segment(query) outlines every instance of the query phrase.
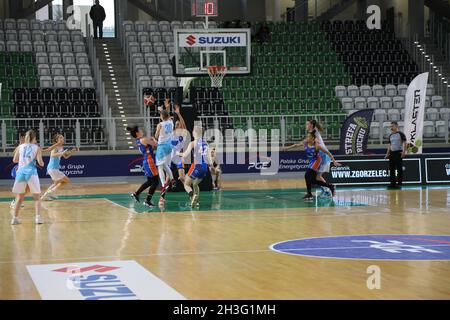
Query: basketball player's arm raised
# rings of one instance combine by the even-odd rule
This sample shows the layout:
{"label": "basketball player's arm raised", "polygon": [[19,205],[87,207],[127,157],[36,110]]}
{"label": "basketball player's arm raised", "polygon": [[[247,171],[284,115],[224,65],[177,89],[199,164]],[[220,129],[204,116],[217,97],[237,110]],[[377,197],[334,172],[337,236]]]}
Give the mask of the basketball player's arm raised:
{"label": "basketball player's arm raised", "polygon": [[326,149],[321,146],[317,141],[316,144],[316,150],[319,150],[323,152],[329,156],[335,166],[340,167],[338,166],[342,166],[343,165],[336,161],[332,154]]}
{"label": "basketball player's arm raised", "polygon": [[179,121],[182,129],[186,129],[186,125],[184,119],[181,114],[180,107],[179,105],[175,105],[175,112],[178,116]]}
{"label": "basketball player's arm raised", "polygon": [[192,141],[192,142],[188,144],[188,146],[184,152],[177,152],[177,155],[183,158],[184,158],[190,155],[192,150],[195,146],[195,144],[198,142],[196,140]]}
{"label": "basketball player's arm raised", "polygon": [[158,139],[160,134],[161,126],[160,122],[157,126],[156,132],[155,135],[155,139]]}

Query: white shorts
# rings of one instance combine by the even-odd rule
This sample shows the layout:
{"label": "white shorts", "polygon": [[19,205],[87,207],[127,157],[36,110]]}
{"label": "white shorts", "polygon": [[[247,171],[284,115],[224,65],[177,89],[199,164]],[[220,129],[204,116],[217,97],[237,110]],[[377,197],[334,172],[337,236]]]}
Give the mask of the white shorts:
{"label": "white shorts", "polygon": [[171,142],[167,142],[169,143],[158,144],[156,152],[156,165],[159,166],[164,165],[168,165],[170,166],[172,158],[172,146]]}
{"label": "white shorts", "polygon": [[26,191],[26,187],[28,186],[32,194],[40,194],[41,192],[39,177],[36,175],[32,175],[28,181],[21,181],[19,182],[16,178],[16,180],[13,187],[12,192],[16,194],[24,194]]}
{"label": "white shorts", "polygon": [[57,169],[51,169],[49,170],[48,171],[48,175],[50,175],[51,179],[55,182],[57,182],[65,178],[67,176],[64,173]]}

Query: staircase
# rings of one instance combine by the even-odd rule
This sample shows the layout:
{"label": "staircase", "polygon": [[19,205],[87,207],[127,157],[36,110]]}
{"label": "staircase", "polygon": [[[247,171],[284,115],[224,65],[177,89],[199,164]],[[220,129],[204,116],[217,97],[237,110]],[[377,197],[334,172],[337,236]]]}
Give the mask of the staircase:
{"label": "staircase", "polygon": [[424,0],[424,4],[431,10],[436,12],[440,15],[447,18],[448,19],[450,19],[450,1],[448,0]]}
{"label": "staircase", "polygon": [[330,6],[327,1],[323,2],[326,6],[322,8],[318,7],[318,13],[317,20],[321,21],[330,20],[356,2],[356,0],[338,0],[338,1]]}
{"label": "staircase", "polygon": [[[420,44],[425,44],[426,48],[426,52],[428,56],[433,56],[433,62],[437,67],[442,68],[442,77],[447,78],[445,79],[450,79],[450,61],[447,60],[443,54],[442,50],[435,44],[431,38],[425,37],[419,40]],[[446,84],[443,92],[438,92],[437,90],[439,83],[437,79],[437,76],[432,78],[434,79],[433,84],[435,87],[436,94],[443,96],[445,106],[450,106],[450,92],[447,94],[446,90],[450,89]]]}
{"label": "staircase", "polygon": [[[109,106],[112,112],[112,117],[117,118],[126,118],[116,120],[116,135],[117,143],[116,148],[120,150],[131,149],[135,148],[133,139],[129,135],[126,130],[126,126],[136,126],[143,127],[144,122],[141,116],[138,104],[136,100],[135,91],[133,87],[133,82],[130,76],[128,68],[126,64],[126,59],[123,53],[119,40],[115,39],[100,39],[94,41],[102,75],[105,86],[105,90],[108,97]],[[129,117],[135,117],[140,119],[132,119],[128,120]]]}

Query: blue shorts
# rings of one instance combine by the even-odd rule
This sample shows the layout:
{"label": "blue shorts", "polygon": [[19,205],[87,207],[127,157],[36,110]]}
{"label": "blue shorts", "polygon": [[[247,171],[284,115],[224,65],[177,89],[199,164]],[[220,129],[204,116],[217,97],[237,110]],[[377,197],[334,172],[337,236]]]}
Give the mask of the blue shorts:
{"label": "blue shorts", "polygon": [[167,142],[162,144],[158,144],[156,151],[156,165],[159,166],[165,164],[166,164],[170,165],[172,152],[172,145],[171,140]]}
{"label": "blue shorts", "polygon": [[196,165],[192,164],[189,170],[188,175],[191,178],[195,180],[196,179],[202,179],[205,177],[208,170],[208,165],[205,163],[201,164]]}
{"label": "blue shorts", "polygon": [[176,169],[184,169],[184,163],[182,162],[176,164]]}

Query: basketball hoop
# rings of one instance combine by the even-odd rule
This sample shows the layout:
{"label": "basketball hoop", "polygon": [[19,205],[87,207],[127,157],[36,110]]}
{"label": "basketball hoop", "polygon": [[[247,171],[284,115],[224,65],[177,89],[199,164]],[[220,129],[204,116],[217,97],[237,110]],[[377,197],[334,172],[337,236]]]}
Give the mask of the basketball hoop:
{"label": "basketball hoop", "polygon": [[223,79],[227,72],[227,67],[225,66],[208,66],[207,69],[209,77],[210,75],[211,81],[211,86],[219,88],[222,87],[222,83]]}

